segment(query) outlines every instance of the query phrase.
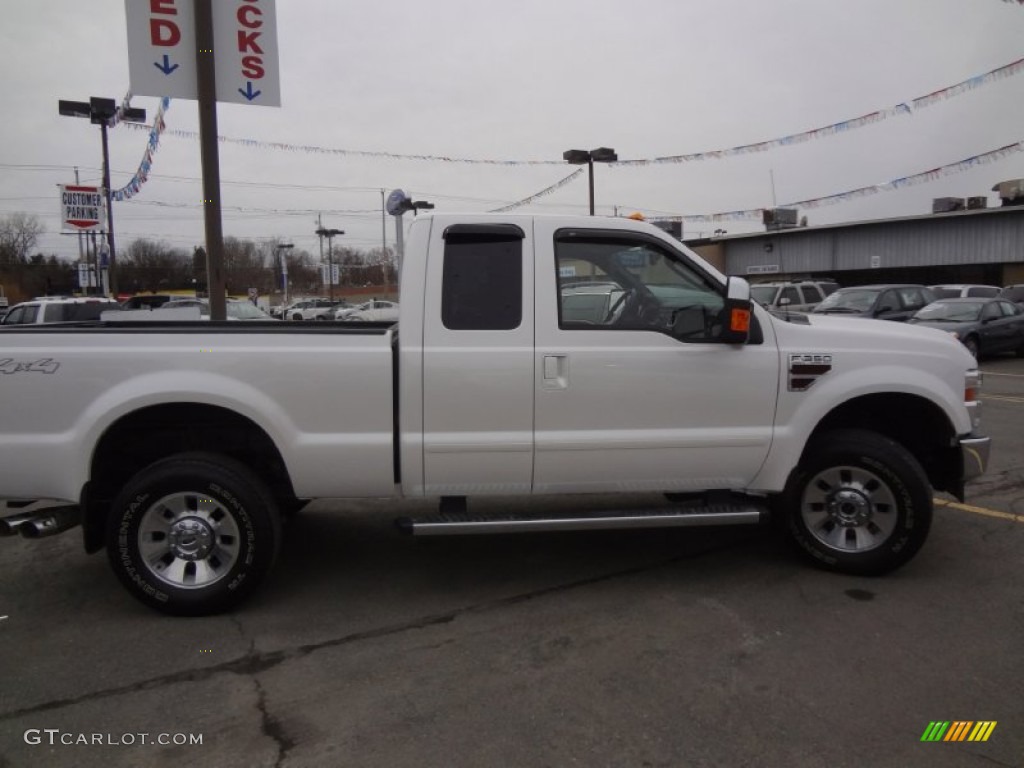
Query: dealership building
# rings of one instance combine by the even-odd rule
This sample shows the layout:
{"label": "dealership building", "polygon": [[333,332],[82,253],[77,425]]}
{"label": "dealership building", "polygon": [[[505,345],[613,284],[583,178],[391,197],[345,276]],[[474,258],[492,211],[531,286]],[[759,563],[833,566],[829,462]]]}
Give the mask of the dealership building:
{"label": "dealership building", "polygon": [[835,279],[841,286],[880,283],[913,283],[920,284],[971,283],[1004,285],[1024,283],[1024,179],[995,185],[1001,195],[1002,207],[984,208],[985,198],[940,198],[933,201],[933,214],[819,226],[788,226],[796,223],[796,211],[766,211],[766,232],[687,239],[683,241],[725,274],[745,277],[753,281],[814,277]]}

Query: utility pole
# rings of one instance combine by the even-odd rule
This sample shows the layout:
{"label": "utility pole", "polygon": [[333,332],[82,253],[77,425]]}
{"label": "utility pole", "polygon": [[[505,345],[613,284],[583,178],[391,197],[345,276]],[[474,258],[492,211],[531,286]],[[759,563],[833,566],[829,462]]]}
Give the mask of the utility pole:
{"label": "utility pole", "polygon": [[226,320],[225,277],[223,271],[223,238],[221,214],[218,134],[217,117],[212,0],[194,0],[196,41],[197,86],[199,107],[200,146],[203,183],[204,216],[207,264],[208,296],[211,320],[218,321]]}

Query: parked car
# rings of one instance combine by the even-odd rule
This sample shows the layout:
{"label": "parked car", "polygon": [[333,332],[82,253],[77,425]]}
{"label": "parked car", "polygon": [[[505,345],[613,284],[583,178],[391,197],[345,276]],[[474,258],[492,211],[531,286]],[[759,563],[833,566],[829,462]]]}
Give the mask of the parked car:
{"label": "parked car", "polygon": [[935,300],[934,294],[923,285],[885,284],[842,288],[833,293],[812,310],[812,314],[836,314],[883,319],[897,321],[906,321],[916,312]]}
{"label": "parked car", "polygon": [[[245,300],[237,300],[227,299],[226,304],[226,319],[230,321],[269,320],[274,319],[260,308]],[[210,316],[209,300],[205,299],[182,299],[168,302],[162,305],[159,309],[174,309],[192,307],[200,308],[200,318],[207,321]]]}
{"label": "parked car", "polygon": [[23,325],[97,320],[102,312],[112,310],[120,310],[121,306],[116,300],[100,297],[77,298],[59,297],[41,297],[12,306],[2,321],[3,325]]}
{"label": "parked car", "polygon": [[928,286],[937,299],[958,298],[962,297],[967,298],[992,298],[998,296],[1000,292],[1000,288],[996,286],[972,284],[945,284]]}
{"label": "parked car", "polygon": [[295,321],[308,320],[328,320],[334,308],[338,306],[339,302],[326,299],[305,299],[293,303],[283,310],[283,319]]}
{"label": "parked car", "polygon": [[170,301],[183,299],[188,297],[175,296],[168,294],[138,294],[122,301],[121,304],[122,308],[127,310],[144,309],[154,309],[163,305]]}
{"label": "parked car", "polygon": [[963,343],[975,358],[999,352],[1014,352],[1024,357],[1024,309],[1019,305],[1004,299],[951,298],[938,300],[918,311],[908,322],[947,331]]}
{"label": "parked car", "polygon": [[1005,299],[1018,304],[1024,305],[1024,284],[1016,284],[1014,285],[1009,285],[1002,288],[998,296],[1000,299]]}
{"label": "parked car", "polygon": [[[397,321],[399,314],[399,304],[390,301],[375,299],[362,305],[340,319],[351,321]],[[336,312],[335,319],[339,319]]]}
{"label": "parked car", "polygon": [[799,281],[762,283],[751,286],[751,297],[767,309],[772,310],[809,311],[815,307],[827,296],[838,290],[839,284],[833,281],[823,281],[803,280]]}

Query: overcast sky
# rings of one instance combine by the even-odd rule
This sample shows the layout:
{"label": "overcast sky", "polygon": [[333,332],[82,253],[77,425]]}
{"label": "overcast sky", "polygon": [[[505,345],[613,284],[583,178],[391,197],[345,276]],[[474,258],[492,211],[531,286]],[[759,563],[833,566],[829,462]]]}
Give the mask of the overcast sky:
{"label": "overcast sky", "polygon": [[[231,141],[220,144],[224,234],[241,238],[279,238],[316,253],[316,217],[348,234],[334,243],[369,248],[382,244],[381,191],[399,187],[445,211],[484,211],[521,200],[559,181],[574,169],[566,165],[493,165],[344,155],[327,149],[485,160],[560,160],[564,149],[612,146],[623,160],[708,151],[785,136],[891,107],[1024,57],[1024,5],[996,0],[525,0],[509,3],[456,0],[360,2],[353,0],[278,0],[276,17],[282,107],[219,105],[219,133],[226,138],[315,147],[324,151],[272,150]],[[906,115],[833,136],[755,154],[693,163],[595,168],[598,213],[701,214],[760,207],[834,194],[947,165],[1024,139],[1024,79],[1022,72]],[[100,183],[100,131],[86,120],[58,116],[57,99],[122,98],[130,84],[124,0],[7,0],[0,36],[4,120],[0,120],[0,215],[21,211],[37,214],[46,226],[41,251],[77,257],[75,237],[61,236],[57,183],[73,183],[76,165],[83,183]],[[139,236],[187,249],[204,242],[198,140],[167,133],[162,137],[149,180],[134,199],[114,204],[118,249]],[[803,212],[812,225],[929,213],[933,197],[988,195],[995,182],[1024,177],[1024,152],[937,181]],[[114,188],[121,187],[136,171],[146,146],[147,134],[121,125],[109,133]],[[521,210],[541,212],[586,213],[586,175]],[[174,99],[166,116],[168,130],[198,132],[197,103]],[[686,225],[686,234],[755,231],[758,221]],[[158,98],[136,95],[131,104],[155,114]],[[394,220],[387,218],[386,241],[394,242]]]}

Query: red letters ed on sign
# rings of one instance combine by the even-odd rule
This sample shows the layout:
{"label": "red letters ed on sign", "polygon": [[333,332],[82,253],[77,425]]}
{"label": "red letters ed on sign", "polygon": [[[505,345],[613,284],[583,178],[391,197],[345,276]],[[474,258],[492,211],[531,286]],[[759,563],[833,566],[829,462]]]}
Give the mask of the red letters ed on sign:
{"label": "red letters ed on sign", "polygon": [[[265,73],[262,56],[263,52],[258,43],[258,39],[262,33],[258,31],[247,32],[241,29],[237,33],[238,49],[241,54],[251,54],[242,56],[242,73],[246,78],[259,79],[264,77]],[[256,4],[259,0],[244,0],[244,4],[239,7],[236,16],[238,23],[247,30],[258,30],[263,26],[262,11]]]}
{"label": "red letters ed on sign", "polygon": [[[150,32],[152,45],[172,47],[177,45],[181,39],[180,27],[171,20],[159,18],[150,18]],[[159,14],[173,16],[178,13],[175,7],[175,0],[150,0],[150,12],[154,15]]]}

